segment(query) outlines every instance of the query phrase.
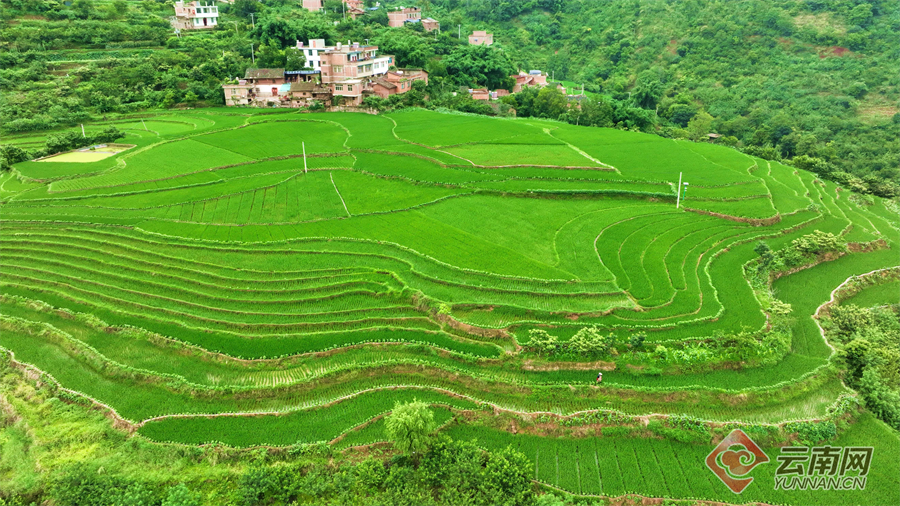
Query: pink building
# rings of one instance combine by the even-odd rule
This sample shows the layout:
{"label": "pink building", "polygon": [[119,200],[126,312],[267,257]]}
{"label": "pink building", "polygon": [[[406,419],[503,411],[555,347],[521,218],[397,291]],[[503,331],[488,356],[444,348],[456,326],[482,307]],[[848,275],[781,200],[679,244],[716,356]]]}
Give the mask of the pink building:
{"label": "pink building", "polygon": [[532,71],[529,73],[520,72],[518,75],[512,76],[515,80],[515,84],[513,89],[513,93],[518,93],[524,88],[530,86],[544,86],[548,83],[546,77],[539,71]]}
{"label": "pink building", "polygon": [[439,22],[431,18],[427,18],[421,20],[422,26],[427,33],[440,28]]}
{"label": "pink building", "polygon": [[283,68],[269,69],[247,69],[245,77],[237,82],[223,85],[226,106],[249,105],[265,106],[271,103],[278,104],[287,97],[290,90],[290,84],[286,82]]}
{"label": "pink building", "polygon": [[412,89],[412,85],[414,81],[424,81],[427,85],[428,81],[428,73],[422,70],[412,69],[400,69],[400,70],[388,72],[385,76],[372,82],[371,89],[374,93],[382,98],[387,98],[391,95],[402,94],[407,92]]}
{"label": "pink building", "polygon": [[310,11],[315,12],[321,11],[323,8],[323,0],[303,0],[302,4],[303,8]]}
{"label": "pink building", "polygon": [[349,105],[358,105],[362,99],[362,93],[368,86],[369,81],[376,79],[388,73],[389,67],[394,64],[393,56],[387,55],[377,56],[377,46],[362,46],[358,43],[351,43],[347,45],[338,43],[333,47],[321,54],[321,78],[323,84],[331,87],[332,93],[336,96],[342,96]]}
{"label": "pink building", "polygon": [[491,99],[491,95],[489,91],[485,88],[479,89],[473,89],[469,90],[471,97],[475,100],[482,100],[486,101]]}
{"label": "pink building", "polygon": [[417,7],[409,7],[407,8],[401,8],[397,10],[388,12],[389,24],[390,27],[402,27],[405,23],[412,22],[416,23],[421,21],[421,10]]}
{"label": "pink building", "polygon": [[492,45],[493,41],[493,34],[488,33],[482,30],[483,31],[474,31],[472,35],[469,36],[469,45]]}
{"label": "pink building", "polygon": [[174,3],[175,15],[171,23],[173,28],[182,30],[214,28],[218,25],[217,20],[219,15],[217,6],[213,5],[202,5],[197,1],[193,1],[186,3],[182,0],[179,0]]}

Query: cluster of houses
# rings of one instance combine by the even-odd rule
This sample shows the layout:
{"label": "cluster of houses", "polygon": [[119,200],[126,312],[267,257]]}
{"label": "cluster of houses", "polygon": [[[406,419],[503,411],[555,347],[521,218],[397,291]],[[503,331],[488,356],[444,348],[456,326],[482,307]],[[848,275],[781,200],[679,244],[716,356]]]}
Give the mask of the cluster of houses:
{"label": "cluster of houses", "polygon": [[410,91],[414,81],[428,82],[427,72],[419,69],[391,69],[395,62],[392,55],[378,55],[378,46],[350,42],[346,44],[338,43],[333,46],[327,46],[324,39],[314,39],[305,44],[297,40],[296,50],[301,51],[306,59],[305,69],[289,71],[282,69],[248,69],[245,78],[223,85],[226,105],[231,106],[247,105],[255,106],[307,107],[317,102],[329,107],[338,104],[352,106],[359,106],[367,95],[375,95],[385,98]]}
{"label": "cluster of houses", "polygon": [[[208,5],[207,2],[177,0],[174,5],[175,16],[171,18],[171,25],[177,30],[209,29],[218,26],[218,7],[214,5]],[[420,24],[427,33],[441,28],[439,22],[431,18],[421,19],[421,9],[417,7],[400,7],[388,12],[388,27],[401,27],[407,24]],[[345,9],[344,13],[354,19],[367,13],[363,0],[342,0]],[[469,43],[473,45],[491,45],[493,41],[493,35],[482,31],[475,31],[469,37]],[[323,0],[302,0],[302,7],[313,12],[318,12],[324,9]],[[226,3],[232,0],[217,0]],[[373,10],[379,7],[374,7],[367,10]]]}
{"label": "cluster of houses", "polygon": [[[175,15],[170,21],[174,29],[181,30],[206,29],[218,26],[218,7],[214,5],[208,5],[207,2],[177,0],[174,5]],[[417,7],[400,7],[388,12],[389,27],[400,27],[412,23],[420,23],[425,31],[429,32],[440,29],[439,22],[431,18],[421,19],[421,9]],[[342,0],[345,15],[355,19],[367,13],[363,0]],[[324,9],[323,0],[302,0],[302,7],[313,12],[318,12]],[[492,36],[487,34],[489,41],[485,43],[485,32],[481,31],[470,37],[470,44],[492,44]],[[379,7],[375,7],[368,10],[374,10]],[[227,2],[232,0],[218,0]]]}
{"label": "cluster of houses", "polygon": [[[428,73],[420,69],[392,69],[394,56],[377,54],[378,47],[353,43],[326,46],[324,39],[314,39],[305,44],[297,40],[296,47],[306,58],[306,68],[302,70],[286,70],[282,68],[249,68],[243,78],[223,85],[226,106],[285,107],[311,107],[315,102],[329,108],[336,105],[349,106],[360,106],[366,97],[373,95],[385,98],[410,91],[415,81],[428,82]],[[559,83],[547,82],[547,76],[537,69],[511,76],[515,81],[512,93],[517,93],[530,86],[543,87],[551,84],[564,93],[566,89]],[[469,89],[462,90],[476,100],[496,100],[511,93],[505,89],[489,90],[485,88]]]}
{"label": "cluster of houses", "polygon": [[513,93],[518,93],[527,87],[535,86],[540,87],[551,85],[555,87],[565,94],[567,89],[560,83],[548,83],[546,75],[539,70],[532,70],[527,73],[521,71],[518,75],[511,76],[514,80],[514,86],[512,91],[504,89],[498,89],[491,91],[485,88],[466,89],[465,91],[475,100],[495,100]]}

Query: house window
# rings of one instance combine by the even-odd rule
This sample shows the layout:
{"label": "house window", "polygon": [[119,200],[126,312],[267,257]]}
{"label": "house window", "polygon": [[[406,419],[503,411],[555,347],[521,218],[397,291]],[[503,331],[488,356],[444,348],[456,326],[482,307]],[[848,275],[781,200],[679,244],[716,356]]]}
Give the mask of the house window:
{"label": "house window", "polygon": [[343,65],[334,65],[333,68],[334,73],[343,73]]}
{"label": "house window", "polygon": [[335,90],[338,91],[343,91],[343,85],[335,85]]}
{"label": "house window", "polygon": [[352,92],[353,91],[353,87],[352,85],[348,85],[347,90],[348,92]]}

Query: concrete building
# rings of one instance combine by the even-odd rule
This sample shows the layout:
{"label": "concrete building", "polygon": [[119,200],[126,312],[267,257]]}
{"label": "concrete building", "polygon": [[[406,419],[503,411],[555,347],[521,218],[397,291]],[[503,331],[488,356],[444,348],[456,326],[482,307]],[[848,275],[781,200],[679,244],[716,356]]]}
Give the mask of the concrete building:
{"label": "concrete building", "polygon": [[226,105],[232,106],[241,105],[250,105],[265,106],[271,103],[279,104],[282,100],[282,96],[286,98],[291,84],[286,82],[283,68],[264,69],[247,69],[244,79],[240,79],[236,82],[223,85]]}
{"label": "concrete building", "polygon": [[290,84],[289,92],[290,106],[295,108],[311,106],[315,102],[319,102],[330,108],[332,101],[332,97],[331,88],[312,81],[304,81],[302,82],[295,82]]}
{"label": "concrete building", "polygon": [[323,10],[323,0],[302,0],[302,6],[303,8],[312,12],[317,12]]}
{"label": "concrete building", "polygon": [[434,30],[439,30],[440,26],[439,22],[431,18],[426,18],[421,21],[423,27],[426,32],[430,32]]}
{"label": "concrete building", "polygon": [[533,70],[528,73],[521,72],[517,75],[512,76],[515,80],[515,84],[513,89],[513,93],[517,93],[526,87],[531,86],[547,86],[547,79],[545,75],[544,76],[540,70]]}
{"label": "concrete building", "polygon": [[377,55],[378,46],[362,46],[358,43],[338,44],[327,47],[323,39],[313,39],[306,44],[296,41],[296,48],[304,53],[307,69],[287,71],[283,69],[248,69],[243,79],[223,85],[226,105],[305,107],[317,101],[329,107],[333,105],[360,105],[365,96],[375,94],[384,97],[409,92],[414,81],[420,80],[428,83],[428,74],[421,69],[409,69],[389,70],[394,63],[393,55]]}
{"label": "concrete building", "polygon": [[306,67],[316,70],[321,70],[321,56],[324,52],[333,48],[333,46],[326,46],[324,39],[310,39],[306,45],[297,39],[295,49],[302,51],[306,59]]}
{"label": "concrete building", "polygon": [[391,95],[402,94],[407,92],[412,89],[413,82],[418,81],[422,81],[428,84],[428,73],[419,69],[399,69],[395,71],[390,71],[381,78],[372,81],[371,86],[371,91],[375,94],[382,98],[387,98]]}
{"label": "concrete building", "polygon": [[197,1],[193,1],[186,3],[182,0],[179,0],[174,3],[175,15],[171,22],[173,28],[181,30],[215,28],[218,24],[218,7],[214,5],[202,5]]}
{"label": "concrete building", "polygon": [[363,0],[343,0],[345,10],[345,14],[353,19],[356,19],[361,16],[365,15],[366,12]]}
{"label": "concrete building", "polygon": [[482,30],[483,31],[474,31],[472,35],[469,36],[469,45],[492,45],[493,41],[493,34],[488,33]]}
{"label": "concrete building", "polygon": [[338,43],[335,47],[325,51],[321,55],[321,78],[324,85],[330,86],[334,95],[344,97],[344,102],[348,105],[358,105],[362,99],[362,93],[368,86],[369,82],[386,74],[394,63],[392,55],[377,56],[377,46],[362,46],[358,43],[349,43],[345,45]]}
{"label": "concrete building", "polygon": [[491,99],[491,95],[488,89],[484,88],[480,88],[478,89],[472,89],[468,90],[471,97],[475,100],[482,100],[486,101]]}
{"label": "concrete building", "polygon": [[421,22],[421,10],[417,7],[410,7],[406,8],[402,7],[396,10],[388,12],[389,23],[389,27],[401,27],[405,24],[411,22],[416,23]]}

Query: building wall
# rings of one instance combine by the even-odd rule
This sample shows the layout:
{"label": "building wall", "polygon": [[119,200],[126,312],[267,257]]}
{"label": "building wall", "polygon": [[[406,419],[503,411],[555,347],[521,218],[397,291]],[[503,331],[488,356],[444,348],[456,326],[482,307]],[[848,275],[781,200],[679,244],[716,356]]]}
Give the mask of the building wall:
{"label": "building wall", "polygon": [[175,18],[172,22],[173,28],[186,30],[191,29],[199,29],[212,28],[218,25],[217,21],[218,15],[218,7],[214,5],[202,5],[196,1],[186,3],[182,2],[177,2],[174,4]]}
{"label": "building wall", "polygon": [[440,25],[437,21],[429,20],[431,21],[423,20],[422,23],[423,27],[426,32],[430,32],[434,30],[439,29]]}
{"label": "building wall", "polygon": [[407,20],[421,20],[421,11],[417,8],[403,8],[405,9],[394,11],[388,11],[389,27],[401,27],[405,24]]}
{"label": "building wall", "polygon": [[303,0],[303,8],[312,11],[319,11],[323,8],[323,4],[322,0]]}
{"label": "building wall", "polygon": [[469,37],[469,45],[492,45],[493,41],[493,34],[482,31],[476,31],[471,35]]}

